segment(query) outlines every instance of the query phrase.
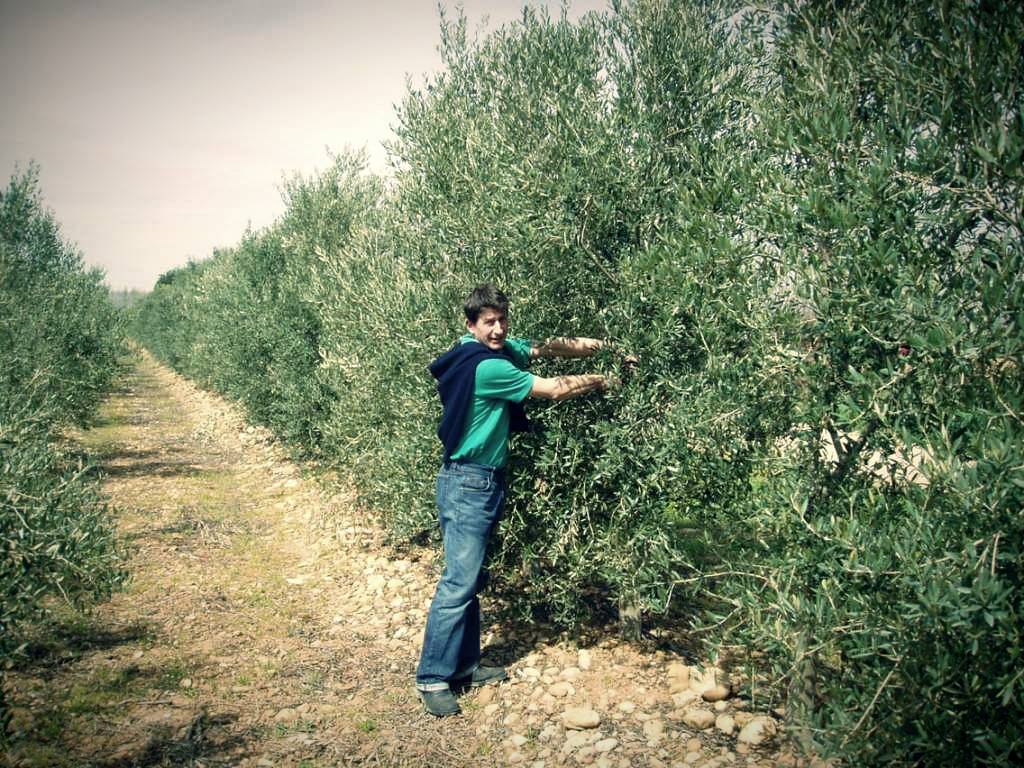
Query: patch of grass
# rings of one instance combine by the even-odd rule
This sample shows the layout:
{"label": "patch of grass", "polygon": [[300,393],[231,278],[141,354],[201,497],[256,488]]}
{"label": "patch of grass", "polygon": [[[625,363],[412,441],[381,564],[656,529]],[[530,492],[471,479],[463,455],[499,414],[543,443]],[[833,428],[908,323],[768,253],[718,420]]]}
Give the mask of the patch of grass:
{"label": "patch of grass", "polygon": [[185,664],[178,660],[167,663],[161,670],[157,685],[163,689],[168,690],[179,690],[181,681],[191,675]]}
{"label": "patch of grass", "polygon": [[66,708],[69,713],[85,715],[101,710],[124,698],[140,688],[140,668],[134,665],[118,669],[99,669],[87,680],[73,685],[68,694],[66,701]]}
{"label": "patch of grass", "polygon": [[20,745],[15,742],[9,755],[12,760],[10,764],[21,766],[25,768],[51,768],[66,765],[67,754],[65,749],[60,747],[35,743]]}
{"label": "patch of grass", "polygon": [[304,719],[300,719],[290,723],[276,723],[273,727],[273,735],[278,738],[282,738],[290,734],[301,733],[313,733],[316,729],[316,723],[310,720]]}
{"label": "patch of grass", "polygon": [[31,712],[27,712],[17,718],[14,725],[15,743],[22,737],[33,737],[34,741],[48,743],[57,741],[65,731],[68,721],[68,713],[64,708],[52,707],[34,708]]}
{"label": "patch of grass", "polygon": [[320,670],[316,669],[312,669],[306,671],[303,675],[302,680],[302,684],[307,690],[316,691],[323,690],[325,682],[325,674]]}
{"label": "patch of grass", "polygon": [[357,729],[362,732],[368,734],[376,731],[379,726],[375,718],[367,718],[356,722]]}
{"label": "patch of grass", "polygon": [[48,615],[36,625],[26,629],[24,635],[25,645],[22,653],[14,659],[14,668],[21,668],[39,663],[46,667],[67,663],[77,658],[84,652],[111,649],[134,644],[151,645],[155,640],[155,633],[152,627],[139,622],[113,630],[105,626],[91,615],[80,611],[65,603],[53,601],[48,608]]}

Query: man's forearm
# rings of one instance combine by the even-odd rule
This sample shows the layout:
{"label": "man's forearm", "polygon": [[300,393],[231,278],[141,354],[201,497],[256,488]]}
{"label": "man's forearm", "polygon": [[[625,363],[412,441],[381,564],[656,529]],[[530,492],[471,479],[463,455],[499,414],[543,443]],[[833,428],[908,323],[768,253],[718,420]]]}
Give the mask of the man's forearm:
{"label": "man's forearm", "polygon": [[599,374],[583,374],[581,375],[568,375],[549,378],[535,377],[533,389],[530,394],[534,396],[557,401],[566,400],[596,391],[604,391],[610,388],[613,382],[610,378]]}
{"label": "man's forearm", "polygon": [[605,346],[605,342],[599,339],[583,337],[556,337],[548,340],[538,347],[531,348],[531,357],[551,357],[576,358],[589,357]]}

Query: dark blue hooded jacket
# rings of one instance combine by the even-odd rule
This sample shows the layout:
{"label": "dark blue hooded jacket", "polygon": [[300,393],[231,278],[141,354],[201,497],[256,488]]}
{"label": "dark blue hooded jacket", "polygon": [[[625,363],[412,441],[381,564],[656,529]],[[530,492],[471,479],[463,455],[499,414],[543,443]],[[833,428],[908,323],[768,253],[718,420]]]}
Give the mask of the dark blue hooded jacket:
{"label": "dark blue hooded jacket", "polygon": [[[476,370],[480,362],[494,358],[512,360],[511,355],[505,349],[495,352],[479,342],[458,343],[430,364],[429,371],[438,382],[437,386],[444,410],[437,433],[444,447],[444,460],[448,460],[457,447],[462,435],[466,417],[474,391]],[[530,430],[523,403],[510,402],[510,432],[524,432]]]}

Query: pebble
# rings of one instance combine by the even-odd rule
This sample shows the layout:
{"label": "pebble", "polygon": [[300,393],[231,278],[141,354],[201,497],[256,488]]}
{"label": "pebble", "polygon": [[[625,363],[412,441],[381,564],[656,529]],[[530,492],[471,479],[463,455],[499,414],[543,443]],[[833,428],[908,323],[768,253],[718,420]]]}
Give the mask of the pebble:
{"label": "pebble", "polygon": [[685,711],[683,718],[683,722],[692,727],[702,730],[709,728],[715,723],[715,717],[712,713],[702,709],[692,708]]}
{"label": "pebble", "polygon": [[547,692],[558,698],[564,698],[575,694],[575,689],[569,682],[562,681],[550,685]]}
{"label": "pebble", "polygon": [[700,698],[701,695],[691,690],[685,690],[675,693],[673,693],[671,697],[673,702],[676,707],[684,707]]}
{"label": "pebble", "polygon": [[594,744],[594,748],[597,752],[602,753],[610,752],[618,746],[619,742],[616,738],[607,738],[598,741]]}
{"label": "pebble", "polygon": [[647,721],[643,725],[643,732],[649,744],[654,746],[661,742],[664,735],[664,722],[659,719],[652,719]]}
{"label": "pebble", "polygon": [[567,709],[563,714],[563,723],[566,728],[575,729],[586,729],[595,728],[600,725],[601,719],[600,715],[592,709],[581,707]]}
{"label": "pebble", "polygon": [[486,686],[481,688],[477,695],[477,701],[481,706],[485,706],[491,703],[494,698],[496,689],[492,686]]}
{"label": "pebble", "polygon": [[681,663],[676,662],[670,665],[667,671],[667,674],[670,693],[676,693],[684,690],[688,688],[690,680],[690,671],[689,667]]}
{"label": "pebble", "polygon": [[580,668],[574,666],[570,666],[558,673],[558,679],[566,681],[572,681],[577,679],[581,676],[581,672]]}
{"label": "pebble", "polygon": [[589,733],[578,731],[567,736],[562,748],[563,753],[568,753],[581,748],[590,742]]}
{"label": "pebble", "polygon": [[703,743],[701,739],[695,737],[688,739],[686,747],[688,752],[700,752],[703,747]]}
{"label": "pebble", "polygon": [[777,729],[774,720],[766,716],[756,716],[742,728],[737,738],[740,743],[754,746],[758,746],[771,739],[775,736]]}
{"label": "pebble", "polygon": [[299,719],[299,714],[295,709],[289,708],[284,708],[277,712],[274,717],[274,721],[280,723],[288,723],[293,722]]}
{"label": "pebble", "polygon": [[735,722],[732,716],[725,714],[720,714],[715,721],[715,728],[727,736],[731,736],[735,730]]}
{"label": "pebble", "polygon": [[718,702],[728,698],[731,692],[730,686],[721,684],[716,684],[704,690],[701,694],[704,700],[711,702]]}
{"label": "pebble", "polygon": [[511,743],[515,748],[521,747],[528,742],[528,738],[521,734],[513,734],[510,738]]}
{"label": "pebble", "polygon": [[627,714],[633,713],[636,709],[636,704],[631,701],[623,701],[618,705],[618,709]]}
{"label": "pebble", "polygon": [[580,649],[577,655],[577,665],[579,669],[585,671],[591,669],[592,659],[591,652],[585,649]]}

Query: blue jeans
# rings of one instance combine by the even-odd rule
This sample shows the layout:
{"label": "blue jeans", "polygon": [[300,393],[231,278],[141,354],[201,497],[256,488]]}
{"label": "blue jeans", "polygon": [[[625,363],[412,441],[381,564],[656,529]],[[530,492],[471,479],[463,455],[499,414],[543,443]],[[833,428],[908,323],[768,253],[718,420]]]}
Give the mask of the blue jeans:
{"label": "blue jeans", "polygon": [[482,586],[481,574],[489,539],[497,525],[505,503],[506,485],[503,471],[492,467],[456,462],[446,462],[439,473],[436,486],[438,511],[444,549],[445,569],[437,587],[427,618],[422,651],[416,677],[416,687],[423,691],[448,689],[450,680],[470,676],[480,664],[480,609],[477,595]]}

